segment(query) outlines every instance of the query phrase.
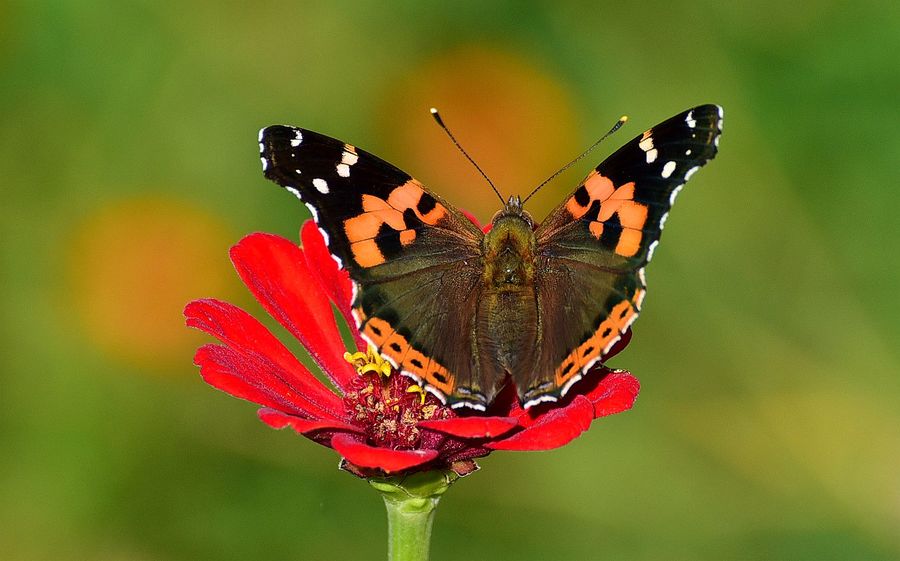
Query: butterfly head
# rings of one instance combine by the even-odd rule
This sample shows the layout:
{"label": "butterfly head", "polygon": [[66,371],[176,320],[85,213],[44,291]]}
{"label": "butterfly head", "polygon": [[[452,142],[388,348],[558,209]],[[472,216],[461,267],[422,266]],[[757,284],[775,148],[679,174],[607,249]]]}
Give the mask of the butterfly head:
{"label": "butterfly head", "polygon": [[491,221],[492,226],[496,227],[498,223],[510,217],[525,221],[532,231],[535,226],[535,222],[532,216],[523,209],[521,197],[517,195],[512,195],[505,204],[503,209],[499,210],[493,217]]}

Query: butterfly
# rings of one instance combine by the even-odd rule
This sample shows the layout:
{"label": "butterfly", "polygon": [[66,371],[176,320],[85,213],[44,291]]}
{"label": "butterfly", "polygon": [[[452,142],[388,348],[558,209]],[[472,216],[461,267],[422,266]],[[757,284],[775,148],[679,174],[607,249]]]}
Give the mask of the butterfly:
{"label": "butterfly", "polygon": [[539,224],[523,208],[521,199],[514,195],[494,216],[487,234],[450,203],[396,167],[352,145],[306,129],[273,124],[259,132],[260,155],[265,176],[300,198],[308,207],[337,262],[348,271],[353,284],[352,315],[361,333],[397,370],[410,377],[453,408],[465,407],[485,411],[509,379],[514,382],[520,403],[525,407],[558,400],[623,338],[640,312],[646,291],[644,267],[650,261],[672,204],[685,182],[717,153],[723,118],[722,107],[709,104],[687,110],[638,135],[593,169],[575,190]]}

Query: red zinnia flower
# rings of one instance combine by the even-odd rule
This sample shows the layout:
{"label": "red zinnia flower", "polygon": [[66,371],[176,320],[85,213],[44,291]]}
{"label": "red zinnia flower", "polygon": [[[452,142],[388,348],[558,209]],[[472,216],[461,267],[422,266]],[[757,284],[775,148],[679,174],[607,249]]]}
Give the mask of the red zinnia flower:
{"label": "red zinnia flower", "polygon": [[[257,412],[261,420],[275,428],[289,427],[314,441],[336,450],[345,459],[343,466],[357,475],[364,476],[449,468],[462,475],[476,469],[473,459],[497,450],[546,450],[564,445],[586,430],[593,419],[630,409],[640,388],[637,380],[627,372],[597,366],[562,402],[523,410],[516,399],[515,388],[509,383],[485,414],[476,415],[450,409],[406,377],[397,374],[378,354],[368,351],[350,315],[352,285],[347,273],[337,267],[313,221],[306,222],[301,231],[303,247],[275,235],[256,233],[243,238],[231,251],[231,258],[241,278],[267,311],[301,342],[336,389],[336,394],[317,378],[260,322],[232,304],[212,299],[193,300],[185,309],[187,324],[215,336],[223,344],[209,344],[199,348],[194,358],[205,381],[220,390],[264,406]],[[332,310],[332,303],[346,319],[359,353],[347,353]],[[624,348],[630,338],[629,332],[608,356]]]}

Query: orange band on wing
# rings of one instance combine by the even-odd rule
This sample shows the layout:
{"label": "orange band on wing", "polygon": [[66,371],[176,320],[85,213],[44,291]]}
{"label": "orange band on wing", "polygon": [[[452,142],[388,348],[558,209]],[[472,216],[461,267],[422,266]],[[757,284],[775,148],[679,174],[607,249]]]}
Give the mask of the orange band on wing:
{"label": "orange band on wing", "polygon": [[406,246],[410,244],[415,240],[416,236],[416,231],[411,229],[403,230],[400,234],[400,241],[403,246]]}
{"label": "orange band on wing", "polygon": [[[399,333],[386,321],[377,317],[370,317],[364,323],[362,332],[371,343],[377,347],[380,353],[397,365],[399,370],[408,372],[416,376],[445,395],[451,395],[456,388],[455,377],[446,368],[413,347],[404,336]],[[358,318],[365,318],[362,308],[358,306],[355,310]]]}
{"label": "orange band on wing", "polygon": [[415,224],[407,224],[404,218],[404,212],[411,209],[424,224],[434,225],[447,216],[447,209],[437,201],[425,214],[419,210],[419,203],[426,194],[422,184],[411,178],[405,183],[394,188],[389,194],[386,200],[370,194],[362,194],[361,199],[362,212],[343,221],[344,233],[351,245],[355,262],[362,267],[370,267],[384,262],[384,256],[374,239],[384,224],[400,233],[400,241],[403,246],[410,245],[416,238]]}
{"label": "orange band on wing", "polygon": [[[572,195],[565,206],[575,220],[580,219],[586,214],[595,201],[600,201],[600,206],[597,218],[589,223],[589,230],[592,236],[599,240],[603,234],[605,222],[611,219],[614,215],[618,216],[621,231],[614,250],[619,256],[632,257],[640,251],[643,238],[643,230],[648,219],[649,209],[647,205],[634,201],[635,182],[629,182],[616,188],[610,179],[601,175],[595,170],[589,174],[583,185],[588,197],[587,203],[583,205],[578,202],[578,197]],[[583,199],[583,192],[578,195]]]}
{"label": "orange band on wing", "polygon": [[355,261],[362,267],[370,267],[381,264],[385,262],[385,258],[375,239],[367,239],[357,242],[351,243],[351,250]]}
{"label": "orange band on wing", "polygon": [[576,375],[581,373],[583,367],[593,360],[601,356],[608,348],[627,328],[638,312],[637,308],[643,299],[644,289],[638,289],[630,300],[624,300],[615,305],[607,318],[603,320],[594,334],[581,344],[564,359],[554,373],[554,381],[557,387],[562,387]]}

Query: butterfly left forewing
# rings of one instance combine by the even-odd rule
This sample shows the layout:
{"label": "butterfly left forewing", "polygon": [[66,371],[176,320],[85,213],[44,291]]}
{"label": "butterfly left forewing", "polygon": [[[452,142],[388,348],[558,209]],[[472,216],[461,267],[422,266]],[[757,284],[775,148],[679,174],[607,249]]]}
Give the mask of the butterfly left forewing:
{"label": "butterfly left forewing", "polygon": [[715,105],[702,105],[674,116],[631,140],[593,170],[571,196],[553,211],[536,231],[539,264],[536,284],[540,322],[544,331],[541,354],[531,379],[521,381],[520,395],[528,402],[553,401],[561,395],[610,350],[637,318],[646,291],[643,269],[651,258],[674,200],[683,185],[698,169],[715,156],[722,127],[722,109]]}
{"label": "butterfly left forewing", "polygon": [[359,148],[313,131],[275,124],[260,131],[260,155],[266,177],[288,189],[306,204],[320,229],[325,233],[329,249],[356,281],[385,277],[465,258],[475,250],[481,236],[481,231],[449,204],[406,173],[387,162]]}

